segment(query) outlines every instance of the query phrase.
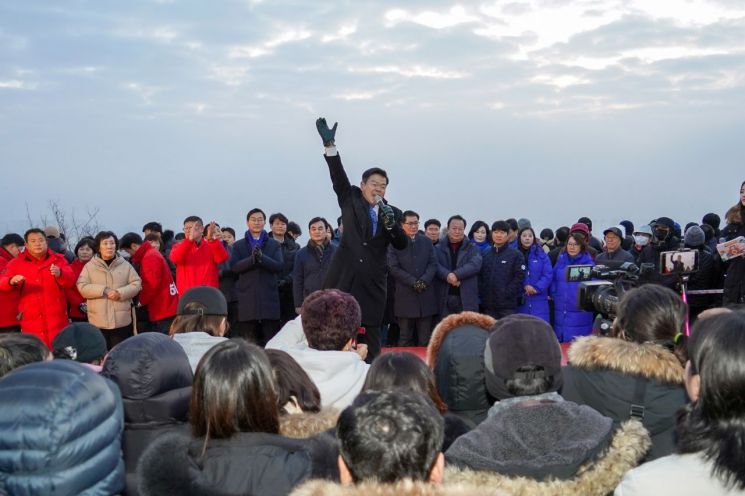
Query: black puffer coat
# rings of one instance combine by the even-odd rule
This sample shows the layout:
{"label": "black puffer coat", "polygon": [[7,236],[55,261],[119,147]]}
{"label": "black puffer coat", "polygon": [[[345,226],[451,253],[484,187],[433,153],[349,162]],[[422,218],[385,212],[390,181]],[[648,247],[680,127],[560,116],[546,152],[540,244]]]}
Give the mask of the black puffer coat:
{"label": "black puffer coat", "polygon": [[123,425],[122,403],[116,386],[81,364],[66,359],[28,364],[10,373],[0,380],[0,494],[57,496],[100,495],[118,494],[124,489],[125,473],[120,441]]}
{"label": "black puffer coat", "polygon": [[[732,304],[745,303],[745,257],[740,257],[728,261],[724,283],[723,304]],[[745,222],[739,223],[731,223],[722,231],[722,235],[727,242],[740,236],[745,236]]]}
{"label": "black puffer coat", "polygon": [[159,333],[144,333],[128,339],[113,348],[106,360],[101,373],[119,385],[123,400],[125,419],[125,426],[123,438],[123,450],[127,475],[126,495],[138,495],[136,473],[137,463],[148,446],[160,435],[176,430],[188,432],[187,421],[192,381],[192,373],[187,356],[180,345],[167,336]]}

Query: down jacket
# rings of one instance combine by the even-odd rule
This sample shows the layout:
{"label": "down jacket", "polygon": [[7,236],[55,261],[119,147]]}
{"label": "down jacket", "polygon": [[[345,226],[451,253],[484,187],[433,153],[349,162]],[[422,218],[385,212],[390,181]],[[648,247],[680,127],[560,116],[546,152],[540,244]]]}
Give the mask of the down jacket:
{"label": "down jacket", "polygon": [[[64,257],[50,250],[45,257],[37,260],[26,252],[9,262],[0,278],[0,290],[7,291],[17,291],[19,288],[10,285],[10,279],[17,275],[23,275],[26,279],[20,286],[20,297],[18,308],[21,328],[23,332],[36,335],[51,349],[53,340],[57,333],[69,323],[67,308],[67,301],[63,290],[75,284],[73,273]],[[50,271],[52,263],[60,268],[60,277],[54,277]]]}
{"label": "down jacket", "polygon": [[553,268],[550,259],[543,249],[537,244],[533,244],[530,248],[524,255],[526,270],[525,280],[523,286],[530,285],[538,292],[534,295],[524,295],[524,301],[516,310],[515,312],[536,316],[550,323],[550,312],[549,308],[548,295],[553,276]]}
{"label": "down jacket", "polygon": [[567,252],[562,252],[559,256],[553,272],[551,295],[554,300],[554,330],[560,342],[571,342],[575,337],[591,334],[593,322],[593,312],[582,311],[578,305],[579,282],[567,282],[567,266],[572,265],[595,265],[590,254],[586,252],[581,252],[575,257],[570,257]]}
{"label": "down jacket", "polygon": [[[66,288],[65,292],[68,303],[69,313],[69,317],[72,319],[76,319],[87,320],[87,314],[82,311],[80,307],[81,304],[87,303],[85,298],[81,295],[77,288],[77,284],[70,287]],[[74,280],[77,281],[86,263],[82,262],[76,257],[70,264],[74,276]]]}
{"label": "down jacket", "polygon": [[187,419],[193,378],[188,359],[180,345],[164,334],[148,332],[129,338],[112,349],[104,363],[101,375],[110,379],[118,385],[123,399],[125,425],[122,445],[126,470],[126,495],[137,495],[136,467],[139,460],[147,447],[159,436],[167,432],[178,431],[188,432]]}
{"label": "down jacket", "polygon": [[66,359],[28,364],[6,375],[0,382],[0,488],[0,494],[62,496],[119,494],[124,488],[125,470],[121,454],[120,438],[123,427],[122,402],[116,386],[81,364]]}
{"label": "down jacket", "polygon": [[[132,300],[141,290],[141,279],[131,264],[118,255],[108,266],[97,254],[85,265],[77,281],[77,286],[80,294],[88,300],[88,321],[100,329],[114,329],[126,326],[132,323]],[[119,301],[110,300],[104,294],[105,288],[116,290],[120,293],[121,297]]]}
{"label": "down jacket", "polygon": [[139,265],[139,271],[142,281],[142,290],[139,295],[139,302],[147,307],[149,321],[154,322],[176,315],[179,296],[176,285],[172,277],[170,269],[166,260],[148,241],[142,244],[132,257],[132,262]]}
{"label": "down jacket", "polygon": [[640,344],[609,337],[588,336],[577,339],[571,346],[568,352],[569,365],[563,368],[563,385],[561,393],[566,400],[590,406],[602,414],[612,418],[618,424],[630,419],[636,388],[641,380],[645,388],[636,412],[643,412],[642,423],[651,434],[652,446],[649,453],[648,461],[674,452],[674,433],[676,421],[676,412],[687,403],[683,385],[684,369],[674,354],[661,346],[650,343]]}
{"label": "down jacket", "polygon": [[495,401],[486,390],[484,371],[484,351],[489,332],[495,321],[493,317],[473,312],[463,312],[459,314],[453,314],[443,319],[434,329],[427,351],[427,363],[434,373],[439,394],[448,407],[450,412],[461,416],[477,424],[486,419],[488,410]]}
{"label": "down jacket", "polygon": [[[20,294],[19,288],[14,288],[10,291],[8,291],[0,295],[0,328],[16,326],[19,325],[18,318],[18,309]],[[1,276],[8,263],[15,258],[4,248],[0,246],[0,274]]]}
{"label": "down jacket", "polygon": [[482,305],[486,313],[494,316],[495,312],[506,309],[515,309],[518,304],[518,299],[523,292],[525,272],[524,259],[518,250],[504,246],[500,248],[495,246],[486,251],[482,255],[482,264],[479,276],[479,293]]}

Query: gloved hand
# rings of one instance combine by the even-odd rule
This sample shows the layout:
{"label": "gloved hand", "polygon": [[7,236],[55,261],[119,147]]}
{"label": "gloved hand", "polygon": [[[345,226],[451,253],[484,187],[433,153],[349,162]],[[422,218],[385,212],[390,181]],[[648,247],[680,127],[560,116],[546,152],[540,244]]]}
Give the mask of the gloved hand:
{"label": "gloved hand", "polygon": [[387,204],[382,204],[380,208],[383,214],[383,220],[384,226],[388,231],[392,230],[395,224],[395,217],[393,209]]}
{"label": "gloved hand", "polygon": [[422,280],[418,280],[413,284],[413,289],[418,293],[423,293],[427,288],[428,287],[426,283]]}
{"label": "gloved hand", "polygon": [[82,313],[87,314],[87,303],[83,303],[79,304],[79,309]]}
{"label": "gloved hand", "polygon": [[333,128],[329,129],[325,118],[322,117],[317,119],[316,125],[318,132],[322,139],[324,146],[327,147],[334,146],[335,142],[335,134],[338,124],[339,123],[334,124]]}
{"label": "gloved hand", "polygon": [[254,264],[259,264],[261,261],[262,253],[261,248],[257,246],[253,249],[252,253],[252,257]]}

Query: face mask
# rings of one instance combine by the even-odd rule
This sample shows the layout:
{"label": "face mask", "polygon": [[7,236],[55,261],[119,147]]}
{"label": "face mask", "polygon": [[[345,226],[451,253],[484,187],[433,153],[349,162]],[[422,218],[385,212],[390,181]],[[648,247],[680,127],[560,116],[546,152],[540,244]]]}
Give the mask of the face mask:
{"label": "face mask", "polygon": [[649,241],[649,238],[645,236],[641,235],[636,235],[638,236],[634,236],[634,238],[636,245],[641,246],[643,246],[642,247],[647,245]]}
{"label": "face mask", "polygon": [[668,231],[660,229],[655,229],[654,232],[655,238],[660,241],[662,241],[666,239],[668,235]]}

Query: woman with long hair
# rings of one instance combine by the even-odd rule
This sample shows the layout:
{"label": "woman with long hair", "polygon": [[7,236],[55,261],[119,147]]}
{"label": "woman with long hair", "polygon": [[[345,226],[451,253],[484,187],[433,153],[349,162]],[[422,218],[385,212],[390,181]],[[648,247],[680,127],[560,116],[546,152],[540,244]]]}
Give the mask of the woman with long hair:
{"label": "woman with long hair", "polygon": [[534,230],[530,226],[521,228],[518,234],[518,249],[524,258],[525,276],[522,299],[523,303],[516,309],[516,313],[521,313],[536,316],[550,323],[550,316],[548,294],[553,276],[553,269],[550,260],[541,245],[541,240],[536,238]]}
{"label": "woman with long hair", "polygon": [[[727,261],[726,277],[724,283],[723,303],[726,305],[731,304],[740,304],[745,303],[745,257],[741,256]],[[739,201],[727,211],[725,218],[727,225],[721,234],[724,241],[728,241],[741,236],[745,236],[745,181],[740,185]]]}
{"label": "woman with long hair", "polygon": [[692,331],[690,358],[686,365],[685,380],[686,388],[692,401],[679,416],[677,430],[677,453],[657,460],[628,472],[616,491],[616,495],[655,494],[683,494],[679,489],[685,487],[685,494],[730,495],[745,493],[745,355],[745,315],[737,311],[712,316],[698,321]]}
{"label": "woman with long hair", "polygon": [[579,338],[572,344],[568,352],[569,365],[564,368],[562,394],[565,399],[589,406],[620,423],[632,417],[638,417],[651,435],[652,446],[647,456],[649,460],[670,454],[674,451],[675,414],[685,403],[686,397],[683,385],[686,340],[684,334],[687,307],[678,294],[660,285],[649,284],[627,291],[620,300],[610,337],[590,336]]}

